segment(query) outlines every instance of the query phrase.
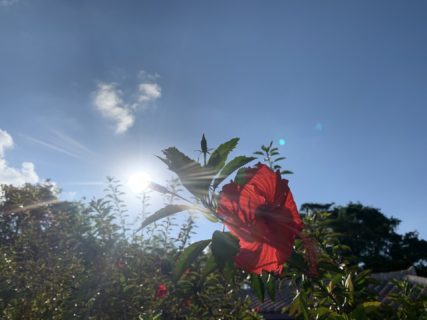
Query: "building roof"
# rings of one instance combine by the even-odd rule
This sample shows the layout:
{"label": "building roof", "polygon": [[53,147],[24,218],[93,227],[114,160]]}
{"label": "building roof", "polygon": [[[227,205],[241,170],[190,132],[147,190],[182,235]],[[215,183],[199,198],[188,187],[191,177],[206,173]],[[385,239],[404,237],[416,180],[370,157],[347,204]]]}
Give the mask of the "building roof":
{"label": "building roof", "polygon": [[[387,302],[387,297],[392,293],[397,292],[397,287],[393,284],[392,280],[405,280],[414,286],[418,286],[421,290],[413,290],[413,296],[410,298],[417,299],[427,295],[427,278],[417,276],[415,268],[411,267],[409,269],[400,271],[371,274],[372,278],[376,279],[377,283],[369,286],[370,289],[378,294],[380,302]],[[294,319],[286,314],[282,313],[283,308],[290,306],[297,288],[289,281],[285,281],[277,291],[276,296],[274,301],[267,297],[265,298],[264,302],[259,301],[253,292],[249,292],[253,302],[252,302],[251,307],[258,311],[263,315],[265,319],[273,320],[274,319]]]}

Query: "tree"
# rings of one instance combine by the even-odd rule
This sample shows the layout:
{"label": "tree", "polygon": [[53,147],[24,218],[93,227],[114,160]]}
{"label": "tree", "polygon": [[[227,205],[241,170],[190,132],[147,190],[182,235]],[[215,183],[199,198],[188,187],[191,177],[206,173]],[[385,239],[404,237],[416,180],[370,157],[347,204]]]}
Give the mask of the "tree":
{"label": "tree", "polygon": [[341,244],[348,246],[350,250],[341,252],[343,255],[347,255],[351,264],[361,264],[365,269],[370,269],[374,272],[382,272],[406,269],[412,265],[416,266],[419,273],[425,273],[426,269],[421,262],[427,258],[427,241],[420,239],[417,232],[409,232],[402,235],[398,234],[396,230],[400,223],[399,219],[385,216],[379,209],[363,205],[359,203],[350,203],[346,206],[334,206],[333,203],[326,204],[306,203],[301,206],[301,211],[306,214],[310,214],[314,212],[329,212],[330,214],[327,220],[329,227],[335,231]]}

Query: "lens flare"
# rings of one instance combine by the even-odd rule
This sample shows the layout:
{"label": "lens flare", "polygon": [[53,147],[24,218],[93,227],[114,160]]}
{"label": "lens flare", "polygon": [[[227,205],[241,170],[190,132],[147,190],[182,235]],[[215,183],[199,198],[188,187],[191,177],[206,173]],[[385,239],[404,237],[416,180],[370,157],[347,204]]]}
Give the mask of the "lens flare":
{"label": "lens flare", "polygon": [[279,144],[280,146],[284,146],[286,143],[285,139],[279,139]]}
{"label": "lens flare", "polygon": [[136,193],[141,193],[145,191],[149,186],[151,182],[151,177],[145,172],[139,171],[131,175],[128,181],[128,185],[131,190]]}

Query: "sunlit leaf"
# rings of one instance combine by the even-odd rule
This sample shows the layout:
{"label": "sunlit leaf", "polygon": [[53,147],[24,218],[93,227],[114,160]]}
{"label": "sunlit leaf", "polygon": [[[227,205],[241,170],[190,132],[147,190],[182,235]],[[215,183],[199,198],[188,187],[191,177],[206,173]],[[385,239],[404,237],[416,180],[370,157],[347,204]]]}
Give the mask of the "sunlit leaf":
{"label": "sunlit leaf", "polygon": [[218,177],[214,180],[213,187],[215,190],[221,182],[222,182],[235,171],[240,168],[244,166],[250,162],[256,159],[257,158],[251,157],[241,156],[237,156],[232,160],[225,165],[221,171]]}
{"label": "sunlit leaf", "polygon": [[225,164],[228,156],[233,149],[237,146],[239,139],[240,138],[234,138],[222,144],[216,149],[213,152],[210,158],[209,159],[207,166],[212,169],[217,171],[218,172]]}
{"label": "sunlit leaf", "polygon": [[209,172],[206,168],[202,168],[200,164],[187,156],[174,147],[170,147],[162,151],[166,158],[157,157],[161,160],[168,166],[168,168],[177,174],[181,182],[191,193],[200,198],[204,196],[208,193],[209,186],[215,173],[213,171]]}
{"label": "sunlit leaf", "polygon": [[145,220],[143,222],[138,230],[138,231],[142,229],[148,225],[156,221],[182,211],[193,209],[193,207],[188,205],[167,205],[167,206],[157,211],[153,214],[151,215]]}

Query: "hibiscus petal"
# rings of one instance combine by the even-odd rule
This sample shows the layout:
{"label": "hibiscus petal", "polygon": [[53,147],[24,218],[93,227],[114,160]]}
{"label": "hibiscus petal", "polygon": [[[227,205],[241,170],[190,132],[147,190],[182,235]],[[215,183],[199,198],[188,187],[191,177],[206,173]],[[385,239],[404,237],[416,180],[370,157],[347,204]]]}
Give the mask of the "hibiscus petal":
{"label": "hibiscus petal", "polygon": [[251,185],[255,187],[258,194],[263,195],[267,202],[274,203],[274,198],[276,191],[276,173],[267,166],[262,164],[258,164],[255,171],[251,171],[251,176],[248,180],[247,184],[243,188],[244,190],[246,186]]}
{"label": "hibiscus petal", "polygon": [[281,273],[283,268],[283,262],[278,261],[278,250],[271,246],[265,243],[254,242],[250,243],[244,243],[235,259],[236,264],[248,272],[259,274],[261,274],[263,270],[267,272]]}

